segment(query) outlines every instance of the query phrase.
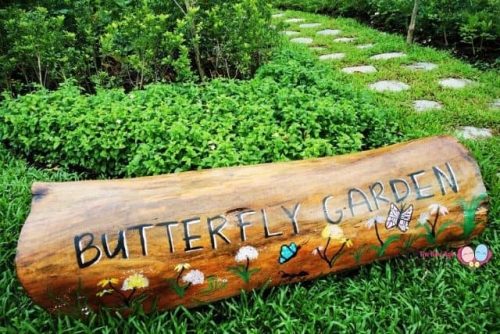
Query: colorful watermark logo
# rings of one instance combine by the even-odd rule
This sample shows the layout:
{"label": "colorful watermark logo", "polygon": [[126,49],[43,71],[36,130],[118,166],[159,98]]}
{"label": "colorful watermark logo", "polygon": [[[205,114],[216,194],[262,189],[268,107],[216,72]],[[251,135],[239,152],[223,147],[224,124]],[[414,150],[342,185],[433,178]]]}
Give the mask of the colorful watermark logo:
{"label": "colorful watermark logo", "polygon": [[449,260],[456,257],[460,263],[473,269],[478,268],[482,266],[490,261],[493,255],[491,250],[484,244],[480,244],[474,249],[470,246],[465,246],[460,248],[456,251],[439,251],[435,250],[429,251],[420,251],[419,254],[421,258],[445,258]]}
{"label": "colorful watermark logo", "polygon": [[461,247],[457,252],[457,258],[459,262],[466,266],[473,268],[478,268],[483,265],[489,262],[493,255],[491,250],[485,244],[481,244],[476,247],[475,251],[472,247],[468,246]]}

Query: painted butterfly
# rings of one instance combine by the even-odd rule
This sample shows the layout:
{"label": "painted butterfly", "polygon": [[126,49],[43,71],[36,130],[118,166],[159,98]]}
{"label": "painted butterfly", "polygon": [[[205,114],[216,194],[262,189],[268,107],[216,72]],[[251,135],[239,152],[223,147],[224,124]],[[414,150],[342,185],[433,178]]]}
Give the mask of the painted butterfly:
{"label": "painted butterfly", "polygon": [[301,246],[297,246],[295,242],[293,242],[289,244],[291,245],[286,245],[286,244],[281,246],[279,261],[280,264],[283,264],[289,261],[296,256]]}
{"label": "painted butterfly", "polygon": [[387,217],[386,224],[386,229],[390,229],[397,226],[402,232],[406,232],[409,228],[409,224],[411,220],[413,212],[413,205],[411,205],[407,208],[405,208],[404,203],[400,209],[395,204],[391,203],[389,212]]}

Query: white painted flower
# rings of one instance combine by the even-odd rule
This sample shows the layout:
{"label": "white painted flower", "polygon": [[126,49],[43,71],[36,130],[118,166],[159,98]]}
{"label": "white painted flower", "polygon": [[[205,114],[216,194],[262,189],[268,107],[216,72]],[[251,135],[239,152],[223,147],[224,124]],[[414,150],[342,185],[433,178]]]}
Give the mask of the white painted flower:
{"label": "white painted flower", "polygon": [[125,291],[130,290],[142,288],[145,288],[149,286],[149,280],[142,274],[133,274],[125,279],[122,286],[121,290]]}
{"label": "white painted flower", "polygon": [[421,225],[425,225],[428,221],[430,216],[428,212],[425,212],[421,214],[418,220],[418,223]]}
{"label": "white painted flower", "polygon": [[382,216],[377,216],[368,220],[365,224],[365,226],[369,229],[373,228],[376,223],[379,224],[383,223],[385,222],[385,218]]}
{"label": "white painted flower", "polygon": [[447,215],[449,212],[447,208],[438,204],[431,204],[428,208],[430,212],[431,215],[435,215],[437,213],[442,216]]}
{"label": "white painted flower", "polygon": [[194,269],[196,270],[191,270],[186,274],[182,277],[183,282],[192,284],[193,285],[198,285],[203,284],[204,280],[204,274],[200,270]]}
{"label": "white painted flower", "polygon": [[242,246],[238,251],[234,259],[238,262],[245,262],[248,260],[252,260],[257,259],[259,253],[258,253],[257,249],[251,246]]}
{"label": "white painted flower", "polygon": [[345,238],[344,233],[342,229],[339,225],[333,224],[327,224],[323,230],[321,234],[322,238],[326,239],[330,238],[336,240],[344,240]]}

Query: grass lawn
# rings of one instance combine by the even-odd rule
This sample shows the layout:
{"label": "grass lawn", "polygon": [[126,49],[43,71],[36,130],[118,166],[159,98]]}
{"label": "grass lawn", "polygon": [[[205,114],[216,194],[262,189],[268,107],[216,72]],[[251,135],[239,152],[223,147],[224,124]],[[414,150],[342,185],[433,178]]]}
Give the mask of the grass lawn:
{"label": "grass lawn", "polygon": [[[384,34],[361,25],[350,19],[334,19],[324,16],[291,11],[275,21],[279,29],[297,30],[302,37],[314,37],[314,45],[326,47],[321,51],[311,51],[310,56],[314,61],[321,54],[342,52],[347,55],[344,59],[325,62],[336,74],[343,66],[374,65],[378,71],[371,74],[342,74],[342,81],[373,99],[377,106],[395,114],[401,125],[401,138],[408,139],[437,134],[452,133],[461,125],[491,128],[495,136],[487,139],[463,141],[479,163],[490,198],[490,225],[476,243],[485,243],[492,248],[494,256],[492,262],[477,270],[472,270],[461,265],[458,261],[439,258],[425,259],[412,255],[370,265],[348,273],[330,276],[310,282],[259,290],[223,301],[190,310],[179,308],[173,311],[145,315],[139,312],[127,318],[105,313],[90,313],[86,318],[78,319],[62,316],[51,316],[30,301],[18,283],[13,266],[17,239],[21,227],[29,211],[31,183],[36,180],[73,180],[81,177],[76,174],[33,167],[4,149],[0,148],[0,258],[0,332],[19,333],[59,332],[63,333],[118,332],[129,333],[230,332],[266,333],[271,332],[294,333],[368,332],[449,333],[474,333],[498,331],[500,314],[498,256],[500,252],[498,229],[499,225],[499,166],[499,111],[490,108],[490,103],[500,96],[499,74],[495,72],[481,72],[443,52],[417,46],[407,46],[402,37]],[[399,80],[412,87],[401,93],[376,93],[367,91],[367,85],[379,80]],[[468,78],[476,83],[461,90],[449,90],[438,87],[437,80],[447,77]],[[314,31],[326,29],[342,29],[342,37],[357,37],[356,43],[334,43],[332,36],[317,37]],[[419,99],[435,100],[442,103],[443,109],[418,113],[413,110],[412,101]],[[400,65],[423,61],[436,63],[440,67],[430,72],[413,72]],[[293,17],[305,18],[306,22],[321,22],[321,27],[300,29],[298,23],[280,25],[279,21]],[[381,52],[406,52],[407,57],[383,61],[369,60],[368,57]],[[356,49],[357,44],[373,43],[375,47],[368,49]]]}

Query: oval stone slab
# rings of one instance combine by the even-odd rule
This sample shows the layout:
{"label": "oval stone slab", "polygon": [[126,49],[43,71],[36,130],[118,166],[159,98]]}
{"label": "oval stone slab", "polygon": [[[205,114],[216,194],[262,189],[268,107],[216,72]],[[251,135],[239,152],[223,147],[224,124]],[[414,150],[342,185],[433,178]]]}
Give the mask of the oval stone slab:
{"label": "oval stone slab", "polygon": [[425,62],[418,62],[410,65],[406,65],[405,67],[412,70],[416,70],[429,71],[434,69],[438,67],[438,65],[433,63]]}
{"label": "oval stone slab", "polygon": [[292,38],[290,41],[294,43],[305,44],[310,44],[314,41],[313,40],[312,38],[303,37],[300,37],[296,38]]}
{"label": "oval stone slab", "polygon": [[442,109],[442,107],[441,103],[435,101],[427,100],[417,100],[415,101],[414,102],[414,108],[416,111],[421,112],[434,109]]}
{"label": "oval stone slab", "polygon": [[281,31],[280,33],[286,36],[295,36],[301,34],[297,31],[285,30],[287,31]]}
{"label": "oval stone slab", "polygon": [[405,57],[406,55],[405,53],[399,52],[392,52],[388,53],[385,53],[372,56],[370,59],[375,60],[386,60],[390,59],[397,58]]}
{"label": "oval stone slab", "polygon": [[465,139],[479,139],[492,137],[492,131],[491,129],[483,128],[478,128],[470,126],[466,126],[459,128],[457,132],[457,135]]}
{"label": "oval stone slab", "polygon": [[350,74],[357,73],[373,73],[377,72],[377,70],[374,66],[370,65],[360,65],[362,66],[347,67],[342,69],[342,72]]}
{"label": "oval stone slab", "polygon": [[278,14],[274,14],[273,13],[272,18],[280,18],[284,16],[284,13],[276,13]]}
{"label": "oval stone slab", "polygon": [[286,20],[285,21],[285,22],[290,23],[295,23],[304,22],[305,20],[306,19],[298,18],[291,18]]}
{"label": "oval stone slab", "polygon": [[371,43],[367,43],[369,44],[365,44],[359,45],[355,48],[362,49],[368,49],[373,47],[375,45]]}
{"label": "oval stone slab", "polygon": [[500,109],[500,99],[495,99],[490,105],[491,108],[494,109]]}
{"label": "oval stone slab", "polygon": [[343,32],[340,30],[326,29],[324,30],[319,31],[315,34],[319,35],[326,36],[333,36],[341,34]]}
{"label": "oval stone slab", "polygon": [[313,28],[321,26],[321,24],[319,23],[303,23],[305,24],[300,24],[299,27],[302,28]]}
{"label": "oval stone slab", "polygon": [[352,42],[356,40],[356,38],[353,38],[344,37],[340,38],[337,38],[333,40],[333,42],[342,43],[348,43]]}
{"label": "oval stone slab", "polygon": [[318,58],[321,60],[336,60],[341,59],[345,57],[345,53],[331,53],[333,54],[328,54],[322,55]]}
{"label": "oval stone slab", "polygon": [[459,89],[465,88],[467,86],[473,83],[472,81],[467,79],[451,78],[446,78],[439,81],[439,85],[444,88]]}
{"label": "oval stone slab", "polygon": [[374,90],[378,92],[398,92],[410,89],[410,86],[402,82],[394,80],[382,80],[384,81],[379,81],[369,85],[370,89]]}

